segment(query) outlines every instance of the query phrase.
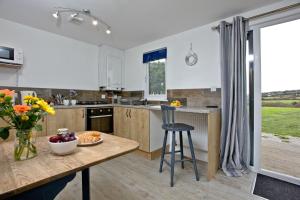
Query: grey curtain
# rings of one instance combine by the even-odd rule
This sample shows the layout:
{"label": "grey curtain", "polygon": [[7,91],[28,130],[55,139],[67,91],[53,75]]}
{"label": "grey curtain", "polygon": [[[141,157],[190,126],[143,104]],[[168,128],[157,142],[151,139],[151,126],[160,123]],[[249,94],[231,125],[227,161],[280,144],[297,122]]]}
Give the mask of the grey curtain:
{"label": "grey curtain", "polygon": [[246,76],[246,42],[247,38],[248,22],[241,17],[235,17],[232,24],[229,24],[223,20],[220,24],[221,71],[222,95],[222,120],[221,143],[221,166],[225,174],[229,176],[240,176],[247,171],[249,165],[250,155],[250,148],[249,125],[247,99]]}

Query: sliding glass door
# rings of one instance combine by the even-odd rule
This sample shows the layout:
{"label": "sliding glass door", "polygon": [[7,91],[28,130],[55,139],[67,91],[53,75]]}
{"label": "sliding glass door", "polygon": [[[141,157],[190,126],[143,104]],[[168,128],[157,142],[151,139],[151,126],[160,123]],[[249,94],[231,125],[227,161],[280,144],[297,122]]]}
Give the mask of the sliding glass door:
{"label": "sliding glass door", "polygon": [[300,21],[299,16],[294,16],[287,18],[273,21],[253,27],[253,30],[249,34],[248,56],[249,82],[249,95],[250,125],[252,128],[252,163],[254,167],[258,172],[298,184],[300,184],[300,83]]}

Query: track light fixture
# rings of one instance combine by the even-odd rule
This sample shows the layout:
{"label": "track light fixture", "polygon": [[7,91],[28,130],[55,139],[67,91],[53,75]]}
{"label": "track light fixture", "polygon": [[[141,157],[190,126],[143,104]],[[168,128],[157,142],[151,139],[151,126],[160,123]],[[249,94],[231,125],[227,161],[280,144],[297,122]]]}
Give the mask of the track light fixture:
{"label": "track light fixture", "polygon": [[60,15],[59,11],[57,11],[51,15],[53,16],[53,17],[57,19],[61,16]]}
{"label": "track light fixture", "polygon": [[85,20],[81,17],[85,16],[86,18],[90,18],[91,20],[92,25],[97,26],[99,25],[99,23],[103,25],[106,29],[106,34],[111,34],[111,28],[107,23],[95,16],[91,14],[90,10],[86,9],[79,10],[70,8],[56,7],[55,6],[55,11],[52,15],[54,18],[58,20],[62,18],[61,15],[61,13],[70,13],[69,17],[69,21],[72,22],[82,22]]}

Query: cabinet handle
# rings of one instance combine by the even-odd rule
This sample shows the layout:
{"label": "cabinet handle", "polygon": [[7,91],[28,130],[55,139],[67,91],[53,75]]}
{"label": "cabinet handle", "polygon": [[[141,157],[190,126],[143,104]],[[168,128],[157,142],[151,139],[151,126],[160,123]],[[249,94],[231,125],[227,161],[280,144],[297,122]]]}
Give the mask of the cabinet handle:
{"label": "cabinet handle", "polygon": [[129,111],[129,116],[131,119],[131,108]]}
{"label": "cabinet handle", "polygon": [[44,122],[44,117],[42,117],[42,122]]}
{"label": "cabinet handle", "polygon": [[83,108],[82,113],[82,118],[86,117],[85,116],[85,110]]}
{"label": "cabinet handle", "polygon": [[128,109],[126,109],[126,116],[128,119]]}

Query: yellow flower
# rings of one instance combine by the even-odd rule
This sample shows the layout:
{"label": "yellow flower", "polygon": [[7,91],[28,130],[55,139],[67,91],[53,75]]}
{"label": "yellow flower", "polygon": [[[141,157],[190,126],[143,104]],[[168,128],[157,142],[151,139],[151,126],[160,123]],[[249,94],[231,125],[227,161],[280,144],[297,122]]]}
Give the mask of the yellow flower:
{"label": "yellow flower", "polygon": [[29,120],[29,117],[26,115],[22,115],[21,118],[22,121],[25,121]]}
{"label": "yellow flower", "polygon": [[39,100],[39,98],[37,97],[31,96],[29,95],[24,97],[24,102],[27,104],[32,104]]}
{"label": "yellow flower", "polygon": [[0,98],[0,103],[4,103],[4,98]]}
{"label": "yellow flower", "polygon": [[48,113],[52,115],[55,115],[55,111],[54,108],[53,108],[49,106],[49,108],[45,111]]}
{"label": "yellow flower", "polygon": [[39,105],[35,104],[31,106],[33,107],[32,108],[36,109],[40,107]]}
{"label": "yellow flower", "polygon": [[49,104],[42,99],[40,99],[35,103],[40,106],[41,109],[50,114],[54,115],[55,113],[54,108],[52,108],[52,107],[48,105]]}

